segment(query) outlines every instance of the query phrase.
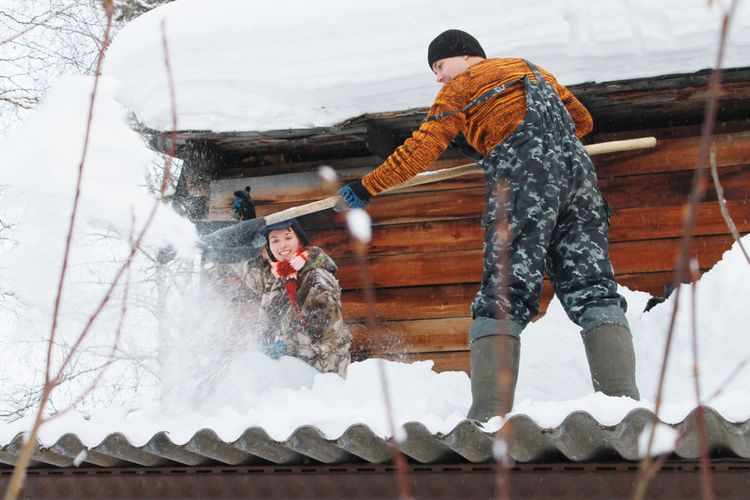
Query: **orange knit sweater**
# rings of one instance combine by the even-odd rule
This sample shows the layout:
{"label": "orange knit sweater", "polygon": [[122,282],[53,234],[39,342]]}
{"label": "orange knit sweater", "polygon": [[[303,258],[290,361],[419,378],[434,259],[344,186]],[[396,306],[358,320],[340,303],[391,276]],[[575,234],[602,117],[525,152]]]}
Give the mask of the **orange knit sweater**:
{"label": "orange knit sweater", "polygon": [[[426,170],[441,154],[460,131],[464,134],[469,144],[484,156],[513,132],[524,118],[526,108],[523,82],[519,82],[500,94],[470,108],[464,112],[424,123],[376,169],[362,178],[363,185],[370,193],[375,195],[390,187],[397,185]],[[491,89],[524,75],[533,79],[533,74],[523,59],[513,58],[483,60],[443,85],[430,110],[428,116],[459,109]],[[577,136],[581,137],[589,133],[593,127],[591,115],[566,87],[560,85],[552,74],[539,68],[545,80],[553,85],[575,123]]]}

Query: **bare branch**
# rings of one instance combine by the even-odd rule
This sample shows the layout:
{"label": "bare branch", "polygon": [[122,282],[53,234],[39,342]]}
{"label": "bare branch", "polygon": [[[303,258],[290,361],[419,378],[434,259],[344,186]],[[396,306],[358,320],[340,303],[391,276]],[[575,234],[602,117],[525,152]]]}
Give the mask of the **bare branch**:
{"label": "bare branch", "polygon": [[4,101],[16,106],[20,107],[24,109],[31,109],[38,103],[39,99],[37,96],[34,96],[16,93],[8,93],[6,94],[0,94],[0,101]]}
{"label": "bare branch", "polygon": [[165,20],[162,20],[161,27],[165,67],[169,84],[172,125],[172,129],[170,132],[170,149],[168,153],[160,189],[160,193],[163,199],[168,187],[171,167],[171,161],[175,154],[177,138],[177,126],[176,103],[173,76],[170,63],[167,38],[166,35]]}
{"label": "bare branch", "polygon": [[680,303],[680,286],[685,280],[688,271],[687,267],[692,251],[692,237],[695,224],[698,204],[705,194],[706,186],[705,177],[718,109],[718,98],[721,91],[722,66],[730,24],[737,6],[737,0],[732,0],[730,6],[724,13],[721,24],[719,46],[714,70],[709,82],[705,116],[701,133],[697,168],[694,174],[690,195],[686,204],[686,212],[683,222],[682,239],[674,274],[673,287],[674,305],[671,316],[662,361],[656,393],[653,423],[640,469],[639,477],[634,494],[634,499],[639,500],[643,499],[649,484],[661,466],[662,461],[652,462],[650,457],[654,441],[659,412],[661,407],[668,363],[670,355],[677,315]]}
{"label": "bare branch", "polygon": [[717,165],[716,156],[716,145],[712,143],[710,161],[712,177],[717,195],[717,199],[721,213],[729,230],[749,264],[750,264],[750,257],[742,244],[740,235],[733,220],[730,215],[727,207],[723,189],[720,182]]}
{"label": "bare branch", "polygon": [[[112,24],[112,8],[107,11],[107,24],[104,35],[104,42],[98,56],[97,67],[90,101],[82,155],[79,165],[72,211],[66,240],[62,267],[57,289],[51,329],[48,346],[43,389],[32,429],[28,440],[23,447],[17,463],[9,480],[5,496],[5,500],[15,500],[19,495],[26,475],[26,471],[33,451],[37,444],[37,436],[44,419],[44,410],[53,389],[60,383],[62,371],[70,360],[70,353],[61,366],[59,371],[55,377],[51,379],[52,347],[54,342],[63,290],[63,285],[71,249],[72,237],[75,226],[79,203],[83,170],[87,155],[92,124],[93,112],[104,55],[104,49],[107,45]],[[84,337],[92,321],[91,320],[73,348],[77,347]],[[129,264],[135,249],[133,249],[126,264]],[[108,301],[109,292],[104,302]]]}
{"label": "bare branch", "polygon": [[[130,266],[127,266],[128,271],[123,292],[122,305],[116,330],[114,339],[108,355],[104,364],[97,369],[95,378],[89,383],[88,387],[79,394],[67,407],[56,414],[55,417],[63,414],[73,409],[79,404],[93,391],[100,381],[106,371],[115,361],[115,354],[119,346],[124,320],[127,314],[127,297],[128,297],[131,278],[130,271]],[[135,227],[135,221],[133,217],[131,220],[131,228]],[[136,243],[133,240],[132,230],[130,240],[132,246]],[[77,344],[71,351],[71,353],[76,351]],[[47,417],[44,421],[49,421],[52,417]]]}
{"label": "bare branch", "polygon": [[26,28],[5,39],[0,40],[0,46],[6,43],[8,43],[22,36],[36,28],[47,24],[51,20],[59,16],[79,3],[79,0],[75,0],[60,9],[50,14],[39,21],[34,21]]}

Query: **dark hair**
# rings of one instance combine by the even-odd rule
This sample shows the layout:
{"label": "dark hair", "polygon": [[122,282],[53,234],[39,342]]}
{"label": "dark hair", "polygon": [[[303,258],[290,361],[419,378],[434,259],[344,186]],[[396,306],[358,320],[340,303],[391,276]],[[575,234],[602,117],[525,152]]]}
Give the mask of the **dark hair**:
{"label": "dark hair", "polygon": [[296,235],[303,246],[309,246],[309,239],[301,225],[297,219],[291,219],[266,226],[263,231],[266,241],[266,246],[267,252],[271,260],[276,261],[270,248],[269,235],[271,231],[290,228]]}

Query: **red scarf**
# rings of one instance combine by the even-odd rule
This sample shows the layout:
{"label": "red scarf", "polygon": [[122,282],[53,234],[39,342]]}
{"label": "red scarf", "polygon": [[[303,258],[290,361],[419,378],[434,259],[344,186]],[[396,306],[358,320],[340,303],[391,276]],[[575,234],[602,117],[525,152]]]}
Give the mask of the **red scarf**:
{"label": "red scarf", "polygon": [[[306,322],[301,313],[298,302],[298,281],[297,283],[298,271],[291,265],[290,261],[270,261],[271,269],[272,273],[275,277],[283,280],[285,285],[286,292],[295,315],[302,325],[306,327]],[[309,253],[305,250],[297,249],[297,256],[301,257],[306,263],[309,257]]]}

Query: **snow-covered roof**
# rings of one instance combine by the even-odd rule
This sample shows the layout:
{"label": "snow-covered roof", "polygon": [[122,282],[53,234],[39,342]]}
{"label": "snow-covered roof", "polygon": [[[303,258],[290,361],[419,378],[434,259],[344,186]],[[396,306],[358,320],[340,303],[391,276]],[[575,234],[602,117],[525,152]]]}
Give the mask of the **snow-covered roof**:
{"label": "snow-covered roof", "polygon": [[[32,458],[35,466],[50,466],[65,467],[94,465],[106,467],[132,466],[159,467],[174,465],[191,466],[213,464],[241,465],[265,463],[290,465],[308,463],[310,459],[325,464],[337,464],[363,461],[376,464],[391,463],[393,456],[392,441],[381,438],[366,425],[354,424],[337,438],[328,438],[314,426],[299,427],[284,441],[273,440],[264,429],[256,427],[248,428],[236,439],[229,442],[223,440],[211,429],[199,430],[185,443],[173,441],[167,432],[158,432],[141,445],[132,444],[123,433],[111,433],[93,447],[74,434],[63,434],[55,443],[37,450]],[[582,411],[570,413],[560,425],[553,428],[542,428],[532,419],[524,415],[515,415],[508,420],[513,430],[508,443],[508,455],[518,462],[534,462],[558,455],[575,462],[590,461],[602,456],[619,456],[627,460],[639,460],[656,416],[648,410],[640,408],[632,411],[617,425],[604,427],[590,414]],[[710,450],[724,450],[722,457],[733,456],[750,459],[750,420],[742,423],[732,423],[710,408],[694,409],[680,424],[673,427],[658,423],[652,449],[654,453],[673,452],[681,458],[694,459],[700,457],[697,420],[703,417],[706,430],[706,443]],[[492,461],[494,437],[470,420],[465,420],[445,435],[432,433],[420,422],[405,423],[398,449],[415,462],[426,464],[456,462],[486,463]],[[13,464],[17,460],[22,444],[22,435],[18,435],[12,442],[0,448],[0,463]]]}
{"label": "snow-covered roof", "polygon": [[[160,130],[171,128],[171,109],[162,38],[162,22],[167,41],[177,101],[178,129],[225,131],[238,130],[266,130],[328,126],[364,113],[397,110],[428,106],[439,89],[426,62],[426,47],[435,35],[447,28],[460,28],[475,34],[490,57],[524,57],[555,73],[563,84],[608,81],[677,73],[688,73],[715,66],[723,3],[700,0],[611,0],[496,2],[477,0],[384,0],[376,2],[285,0],[270,2],[179,0],[138,17],[118,34],[108,53],[104,72],[123,81],[122,99],[148,127]],[[750,3],[740,2],[733,19],[723,67],[750,67]]]}

